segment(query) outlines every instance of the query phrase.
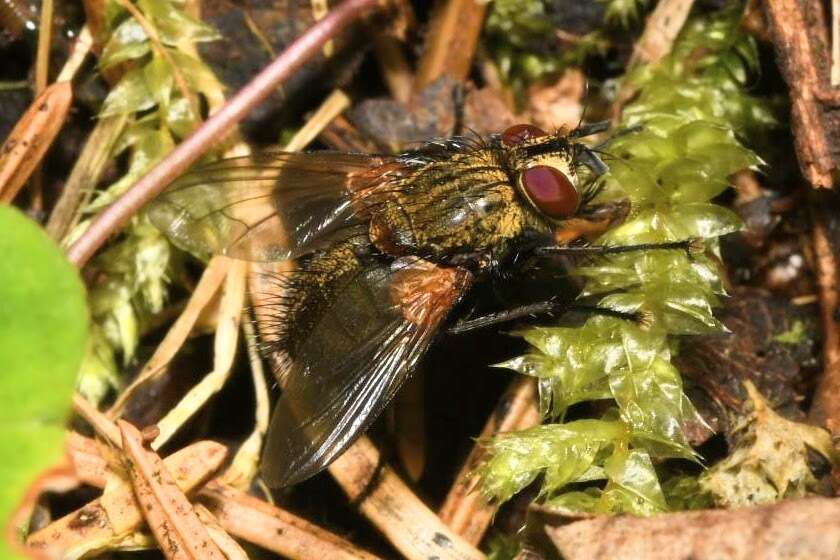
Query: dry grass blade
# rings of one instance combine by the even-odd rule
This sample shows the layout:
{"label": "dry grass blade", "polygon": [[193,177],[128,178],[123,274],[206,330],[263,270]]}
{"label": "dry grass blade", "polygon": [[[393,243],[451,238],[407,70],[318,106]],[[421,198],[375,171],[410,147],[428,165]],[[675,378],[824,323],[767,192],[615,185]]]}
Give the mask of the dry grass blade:
{"label": "dry grass blade", "polygon": [[85,397],[78,393],[73,394],[73,407],[75,412],[92,426],[98,434],[104,437],[113,445],[121,448],[122,439],[118,428],[103,414],[96,409]]}
{"label": "dry grass blade", "polygon": [[21,118],[0,148],[0,202],[9,203],[13,200],[42,159],[60,131],[69,111],[73,96],[72,87],[69,82],[57,82],[46,88],[43,93],[36,98]]}
{"label": "dry grass blade", "polygon": [[218,519],[221,526],[230,534],[288,558],[295,560],[375,560],[377,557],[359,549],[347,541],[306,521],[243,492],[214,481],[208,484],[199,494],[199,499]]}
{"label": "dry grass blade", "polygon": [[255,426],[253,431],[238,449],[235,456],[230,465],[221,478],[228,484],[238,488],[246,488],[257,475],[263,439],[269,426],[270,408],[268,390],[263,363],[257,348],[257,335],[250,316],[243,324],[243,331],[245,336],[255,393]]}
{"label": "dry grass blade", "polygon": [[209,398],[223,387],[231,371],[239,341],[238,335],[245,296],[245,282],[248,265],[246,261],[232,261],[224,285],[219,311],[218,327],[215,334],[213,371],[208,374],[181,399],[178,404],[157,423],[160,432],[150,446],[154,449],[158,449],[198,410],[206,403]]}
{"label": "dry grass blade", "polygon": [[204,525],[213,541],[229,560],[248,560],[247,554],[242,548],[219,524],[218,519],[202,505],[198,505],[194,508],[199,519]]}
{"label": "dry grass blade", "polygon": [[[459,473],[443,505],[439,511],[439,516],[448,526],[473,545],[479,545],[496,512],[498,506],[488,503],[475,488],[477,481],[472,474],[484,456],[484,451],[479,443],[472,450]],[[483,428],[479,438],[486,438],[498,433],[529,428],[540,423],[540,415],[537,406],[537,393],[534,380],[530,378],[522,378],[515,381],[503,397]]]}
{"label": "dry grass blade", "polygon": [[47,231],[54,240],[61,241],[78,221],[80,210],[91,196],[110,158],[112,148],[122,132],[128,119],[127,114],[99,119],[94,129],[89,136],[82,151],[79,155],[49,218],[46,227]]}
{"label": "dry grass blade", "polygon": [[414,91],[418,92],[442,76],[447,75],[459,80],[467,79],[483,23],[487,3],[475,0],[443,0],[438,2],[430,26],[430,30],[414,83]]}
{"label": "dry grass blade", "polygon": [[660,60],[671,51],[673,43],[686,21],[695,0],[663,0],[657,3],[656,7],[648,17],[643,34],[635,44],[633,54],[630,61],[630,65],[646,63],[654,63]]}
{"label": "dry grass blade", "polygon": [[233,261],[225,257],[214,257],[210,261],[204,271],[200,280],[182,313],[173,325],[150,359],[137,377],[119,396],[109,411],[109,416],[114,417],[119,414],[135,390],[144,383],[160,374],[174,357],[190,334],[202,311],[212,300],[226,276]]}
{"label": "dry grass blade", "polygon": [[430,558],[450,560],[484,559],[483,554],[449,528],[412,492],[392,469],[382,462],[379,452],[367,437],[362,437],[329,467],[330,472],[352,501],[358,501],[358,508],[408,560],[426,560]]}
{"label": "dry grass blade", "polygon": [[[77,558],[95,551],[119,546],[140,528],[144,519],[129,483],[111,474],[107,483],[101,480],[101,468],[87,469],[97,461],[91,460],[75,464],[78,468],[83,465],[86,470],[80,470],[80,478],[89,482],[106,483],[106,489],[102,496],[79,509],[55,521],[46,527],[30,535],[26,545],[39,551],[47,558]],[[222,465],[227,449],[216,442],[202,441],[176,452],[162,461],[167,471],[173,475],[176,485],[184,492],[189,492],[204,482]],[[88,444],[88,453],[92,449]]]}
{"label": "dry grass blade", "polygon": [[124,421],[118,421],[122,433],[124,450],[130,462],[129,473],[133,483],[135,495],[144,514],[146,522],[155,536],[165,556],[171,560],[188,560],[192,559],[225,560],[225,556],[212,539],[184,494],[179,488],[174,477],[170,474],[158,455],[143,448],[142,437],[136,427]]}

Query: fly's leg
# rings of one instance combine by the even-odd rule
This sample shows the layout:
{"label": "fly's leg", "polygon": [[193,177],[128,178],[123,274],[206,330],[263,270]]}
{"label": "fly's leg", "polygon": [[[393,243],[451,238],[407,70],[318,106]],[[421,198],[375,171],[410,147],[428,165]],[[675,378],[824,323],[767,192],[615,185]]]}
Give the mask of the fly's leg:
{"label": "fly's leg", "polygon": [[609,120],[580,125],[569,133],[569,138],[580,138],[589,136],[608,130],[611,124]]}
{"label": "fly's leg", "polygon": [[576,311],[607,316],[635,322],[642,324],[646,323],[648,319],[646,312],[624,312],[608,308],[561,302],[554,300],[547,300],[490,314],[472,319],[460,321],[446,330],[450,334],[459,334],[527,317],[550,316],[569,311]]}
{"label": "fly's leg", "polygon": [[465,127],[465,122],[464,118],[466,99],[466,90],[462,82],[458,82],[453,87],[452,91],[453,111],[454,119],[452,131],[452,136],[459,136],[463,134]]}
{"label": "fly's leg", "polygon": [[619,246],[594,245],[576,246],[545,246],[535,249],[535,254],[546,255],[560,255],[577,256],[619,254],[639,251],[660,250],[684,250],[690,256],[701,253],[705,250],[702,240],[694,238],[685,240],[659,243],[645,243],[633,245]]}

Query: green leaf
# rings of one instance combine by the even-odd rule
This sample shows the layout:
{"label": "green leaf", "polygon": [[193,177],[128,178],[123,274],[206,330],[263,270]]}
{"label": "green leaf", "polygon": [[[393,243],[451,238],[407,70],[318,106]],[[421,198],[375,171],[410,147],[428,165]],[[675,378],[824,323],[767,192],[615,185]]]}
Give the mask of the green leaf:
{"label": "green leaf", "polygon": [[155,106],[154,98],[148,87],[143,67],[129,70],[110,92],[106,98],[99,116],[103,117],[121,114],[134,113],[149,109]]}
{"label": "green leaf", "polygon": [[140,0],[138,3],[143,11],[151,17],[157,25],[161,40],[164,44],[175,46],[179,44],[212,41],[221,37],[214,28],[190,16],[183,11],[175,7],[174,3],[169,0]]}
{"label": "green leaf", "polygon": [[27,486],[41,469],[61,455],[63,449],[64,427],[79,366],[84,352],[88,323],[84,287],[75,269],[65,258],[61,250],[40,227],[13,207],[1,206],[0,214],[0,278],[0,355],[3,371],[0,379],[0,444],[6,452],[0,468],[0,519],[6,520]]}
{"label": "green leaf", "polygon": [[115,64],[139,58],[150,52],[150,45],[146,32],[136,20],[129,18],[118,26],[112,33],[104,48],[99,61],[100,67],[106,68]]}

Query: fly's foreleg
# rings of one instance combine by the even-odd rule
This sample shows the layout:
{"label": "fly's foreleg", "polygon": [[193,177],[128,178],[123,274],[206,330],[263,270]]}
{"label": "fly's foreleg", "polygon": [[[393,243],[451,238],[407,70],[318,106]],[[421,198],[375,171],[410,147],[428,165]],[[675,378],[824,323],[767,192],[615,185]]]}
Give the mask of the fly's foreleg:
{"label": "fly's foreleg", "polygon": [[603,307],[584,305],[573,303],[559,302],[555,300],[548,300],[521,306],[471,319],[460,321],[446,330],[450,334],[460,334],[471,331],[509,322],[527,317],[534,318],[542,316],[552,316],[571,311],[602,315],[644,324],[648,319],[645,312],[625,312]]}
{"label": "fly's foreleg", "polygon": [[621,246],[599,245],[567,246],[552,245],[535,248],[535,253],[541,255],[555,255],[578,256],[620,254],[640,251],[661,250],[684,250],[690,257],[701,253],[706,249],[701,239],[692,238],[684,240],[659,243],[647,243]]}

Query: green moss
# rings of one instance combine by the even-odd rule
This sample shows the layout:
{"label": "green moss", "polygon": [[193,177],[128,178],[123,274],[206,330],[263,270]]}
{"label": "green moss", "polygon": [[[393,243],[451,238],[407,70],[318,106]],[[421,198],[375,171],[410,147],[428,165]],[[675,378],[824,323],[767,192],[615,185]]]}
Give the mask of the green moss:
{"label": "green moss", "polygon": [[[710,201],[729,187],[729,176],[741,169],[758,166],[762,161],[739,141],[741,134],[766,132],[776,121],[763,101],[745,94],[747,79],[756,64],[753,42],[736,27],[738,14],[731,10],[689,23],[670,56],[656,66],[637,70],[628,78],[639,91],[638,98],[625,109],[622,125],[637,131],[617,137],[608,147],[610,168],[600,200],[629,199],[632,210],[626,221],[601,237],[599,244],[620,245],[693,239],[703,240],[705,248],[701,255],[675,249],[635,252],[596,258],[575,270],[584,282],[583,295],[598,300],[600,306],[628,312],[643,312],[652,320],[646,325],[594,315],[580,327],[529,328],[520,333],[533,347],[532,352],[501,365],[539,380],[541,411],[551,423],[523,432],[505,434],[487,442],[489,458],[479,471],[487,498],[502,501],[539,478],[542,498],[552,506],[579,510],[647,514],[670,509],[654,467],[671,458],[697,459],[682,429],[687,421],[702,422],[683,391],[680,375],[670,360],[675,335],[714,333],[724,328],[712,313],[724,292],[719,273],[717,237],[736,230],[741,226],[736,214]],[[607,418],[562,423],[566,411],[573,404],[596,400],[614,403]]]}
{"label": "green moss", "polygon": [[[119,197],[200,123],[200,97],[212,105],[223,99],[221,86],[207,67],[193,53],[195,43],[219,38],[216,31],[186,14],[181,3],[173,0],[136,0],[136,6],[160,40],[156,43],[150,40],[144,27],[117,2],[109,0],[106,4],[108,26],[99,67],[104,70],[122,69],[121,78],[111,89],[100,111],[100,117],[124,114],[130,117],[110,156],[127,155],[128,165],[125,175],[99,192],[85,211],[89,216],[100,211]],[[124,231],[120,239],[96,257],[92,264],[98,273],[89,297],[94,326],[87,354],[82,366],[79,389],[90,401],[97,402],[120,380],[119,356],[125,365],[133,359],[142,325],[163,309],[176,253],[166,238],[140,213]],[[74,239],[90,224],[87,219],[69,236]]]}

